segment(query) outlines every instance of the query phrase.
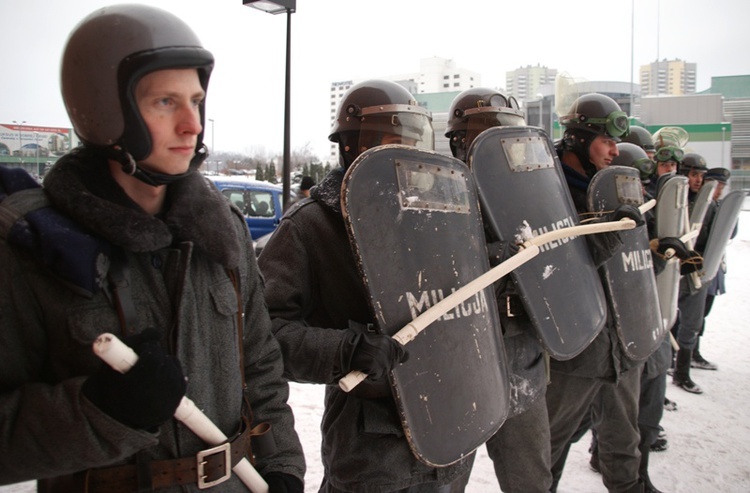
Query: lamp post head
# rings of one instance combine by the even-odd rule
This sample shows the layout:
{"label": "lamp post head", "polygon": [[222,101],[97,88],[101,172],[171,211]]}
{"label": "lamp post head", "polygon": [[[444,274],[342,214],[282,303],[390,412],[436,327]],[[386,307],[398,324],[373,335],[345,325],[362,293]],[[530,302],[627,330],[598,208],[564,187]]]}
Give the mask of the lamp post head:
{"label": "lamp post head", "polygon": [[293,14],[296,10],[296,0],[243,0],[243,5],[245,5],[274,15],[287,12]]}

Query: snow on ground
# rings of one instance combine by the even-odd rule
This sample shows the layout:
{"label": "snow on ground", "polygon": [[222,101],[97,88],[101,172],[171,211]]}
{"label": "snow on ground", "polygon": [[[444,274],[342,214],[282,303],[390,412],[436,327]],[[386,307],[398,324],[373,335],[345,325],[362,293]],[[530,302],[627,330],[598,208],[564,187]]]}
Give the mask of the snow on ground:
{"label": "snow on ground", "polygon": [[[727,248],[727,293],[716,298],[707,322],[705,335],[701,341],[701,353],[709,360],[719,365],[719,371],[692,370],[691,377],[705,390],[703,395],[690,394],[668,383],[667,396],[678,404],[678,411],[664,413],[662,424],[668,434],[669,450],[651,454],[650,467],[652,482],[666,493],[747,493],[750,489],[750,365],[750,299],[750,200],[741,215],[738,235]],[[295,411],[298,432],[302,440],[308,464],[305,493],[317,492],[323,472],[319,457],[320,433],[319,428],[324,386],[293,383],[290,403]],[[606,493],[600,475],[590,470],[588,448],[590,436],[586,436],[571,449],[558,493]],[[480,446],[466,493],[481,493],[500,492],[491,462],[484,447]]]}
{"label": "snow on ground", "polygon": [[[666,430],[669,446],[668,451],[651,454],[651,478],[655,485],[666,493],[745,493],[750,491],[750,421],[747,416],[750,403],[750,303],[748,296],[750,289],[750,201],[746,200],[746,206],[741,215],[738,235],[727,248],[727,293],[717,298],[707,321],[706,332],[701,341],[701,352],[709,360],[719,365],[719,371],[692,370],[691,376],[705,390],[703,395],[692,395],[670,384],[666,395],[678,404],[678,411],[665,412],[662,424]],[[320,426],[324,386],[293,383],[290,403],[295,413],[297,430],[301,438],[307,460],[306,493],[317,492],[323,473],[320,457]],[[599,493],[606,492],[599,475],[589,470],[588,434],[572,448],[558,493]],[[466,493],[500,492],[493,469],[484,447],[480,447]],[[0,493],[29,493],[35,490],[33,482],[0,487]]]}

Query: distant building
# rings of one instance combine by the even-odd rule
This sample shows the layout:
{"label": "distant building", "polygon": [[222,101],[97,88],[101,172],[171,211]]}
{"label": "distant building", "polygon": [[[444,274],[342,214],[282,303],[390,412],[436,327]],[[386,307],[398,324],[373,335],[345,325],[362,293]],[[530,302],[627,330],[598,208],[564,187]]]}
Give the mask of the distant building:
{"label": "distant building", "polygon": [[21,168],[36,176],[41,177],[47,168],[53,164],[63,155],[71,149],[79,144],[79,140],[71,128],[53,127],[21,124],[14,123],[0,123],[0,165]]}
{"label": "distant building", "polygon": [[[453,98],[459,92],[469,88],[481,86],[481,75],[476,72],[457,67],[453,60],[439,57],[420,59],[420,68],[418,72],[394,75],[381,75],[372,77],[396,82],[404,87],[415,96],[419,103],[431,111],[442,111],[447,113],[447,106],[443,109],[436,109],[437,101],[447,100],[449,105]],[[336,117],[336,112],[340,101],[347,90],[353,85],[364,80],[346,80],[332,83],[330,93],[330,115],[331,123]],[[332,164],[338,163],[338,145],[332,143],[330,147],[329,160]],[[436,99],[428,98],[420,98],[420,94],[453,93],[449,100],[447,96]],[[444,133],[446,119],[443,115],[442,128]],[[436,130],[436,136],[443,136]],[[432,108],[428,106],[432,103]]]}
{"label": "distant building", "polygon": [[[723,112],[731,121],[730,133],[731,147],[731,167],[735,169],[750,170],[750,75],[737,75],[733,76],[711,77],[711,87],[699,94],[720,94],[723,98]],[[727,128],[724,126],[722,140],[726,137]]]}
{"label": "distant building", "polygon": [[679,59],[673,60],[664,60],[660,61],[656,61],[640,67],[640,83],[642,96],[674,95],[675,96],[691,94],[696,92],[696,78],[697,72],[695,63],[688,63]]}
{"label": "distant building", "polygon": [[508,95],[515,96],[517,100],[523,102],[529,100],[536,100],[541,86],[545,84],[554,84],[557,74],[557,69],[552,69],[538,64],[534,66],[529,65],[506,72],[506,91]]}

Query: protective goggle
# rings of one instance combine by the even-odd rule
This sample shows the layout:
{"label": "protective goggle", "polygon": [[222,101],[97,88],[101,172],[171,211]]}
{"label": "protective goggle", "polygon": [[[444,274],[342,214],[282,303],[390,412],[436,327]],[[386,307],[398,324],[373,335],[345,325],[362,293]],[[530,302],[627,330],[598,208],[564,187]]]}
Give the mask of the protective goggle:
{"label": "protective goggle", "polygon": [[654,171],[656,166],[655,162],[648,158],[642,158],[635,160],[632,164],[633,167],[639,170],[641,179],[645,179],[652,175]]}
{"label": "protective goggle", "polygon": [[661,147],[655,154],[653,158],[657,161],[661,162],[672,161],[679,162],[683,159],[684,155],[684,150],[680,148],[671,146]]}
{"label": "protective goggle", "polygon": [[588,123],[602,125],[605,129],[607,134],[614,138],[618,138],[628,133],[629,129],[629,119],[626,113],[622,111],[614,111],[605,118],[589,118],[581,115],[580,120],[584,123]]}
{"label": "protective goggle", "polygon": [[629,119],[626,113],[622,111],[614,111],[605,118],[593,118],[580,114],[571,115],[561,120],[562,125],[566,125],[572,123],[576,123],[584,125],[596,125],[606,132],[606,134],[613,138],[618,138],[628,133],[629,129]]}

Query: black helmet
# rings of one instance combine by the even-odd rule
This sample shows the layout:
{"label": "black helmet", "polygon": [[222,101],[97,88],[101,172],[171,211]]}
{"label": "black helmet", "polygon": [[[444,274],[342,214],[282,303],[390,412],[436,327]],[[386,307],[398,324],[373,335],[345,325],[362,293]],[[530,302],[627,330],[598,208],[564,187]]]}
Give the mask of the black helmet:
{"label": "black helmet", "polygon": [[639,126],[630,126],[628,134],[622,137],[622,142],[628,142],[636,145],[648,152],[655,152],[655,148],[652,136],[648,130]]}
{"label": "black helmet", "polygon": [[[196,68],[202,88],[206,91],[214,60],[212,54],[203,48],[195,33],[181,19],[164,10],[146,5],[122,4],[102,8],[92,13],[80,22],[71,33],[64,48],[61,66],[61,89],[64,102],[75,131],[85,145],[101,151],[108,157],[120,161],[126,170],[148,183],[154,174],[136,170],[135,162],[146,158],[152,151],[151,136],[138,110],[134,95],[135,85],[145,74],[164,69]],[[196,156],[191,164],[193,170],[206,157],[202,131],[197,140]],[[205,101],[200,108],[201,127],[205,122]]]}
{"label": "black helmet", "polygon": [[523,112],[519,109],[518,103],[514,97],[508,97],[494,89],[482,88],[471,88],[460,93],[453,101],[449,110],[445,136],[449,138],[449,143],[454,156],[465,161],[467,149],[478,134],[489,128],[497,126],[522,126],[526,125]]}
{"label": "black helmet", "polygon": [[339,143],[340,158],[344,167],[348,167],[364,150],[381,144],[385,133],[414,140],[416,147],[430,150],[434,149],[434,137],[431,114],[425,109],[419,106],[411,93],[402,86],[394,82],[383,80],[369,80],[353,86],[345,93],[339,105],[337,115],[329,136],[330,141]]}
{"label": "black helmet", "polygon": [[629,127],[629,120],[627,114],[623,112],[617,102],[606,95],[595,93],[590,93],[579,97],[573,103],[568,113],[560,118],[560,123],[568,129],[579,129],[599,135],[603,135],[617,140],[628,133]]}
{"label": "black helmet", "polygon": [[700,154],[694,153],[686,153],[681,161],[679,166],[679,170],[680,174],[687,175],[690,170],[695,170],[701,172],[707,172],[708,170],[707,164],[705,159]]}
{"label": "black helmet", "polygon": [[643,148],[635,144],[628,142],[621,142],[616,145],[619,153],[612,161],[610,165],[617,165],[631,167],[638,169],[641,181],[645,183],[648,182],[655,169],[655,162],[650,159]]}

